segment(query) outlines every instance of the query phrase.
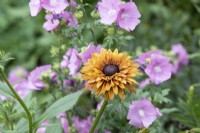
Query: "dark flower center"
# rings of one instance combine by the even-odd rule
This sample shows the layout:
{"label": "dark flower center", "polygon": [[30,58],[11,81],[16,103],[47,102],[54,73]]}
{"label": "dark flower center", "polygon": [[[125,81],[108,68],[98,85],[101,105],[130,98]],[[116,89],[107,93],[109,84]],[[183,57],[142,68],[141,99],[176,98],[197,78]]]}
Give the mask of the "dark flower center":
{"label": "dark flower center", "polygon": [[119,70],[119,69],[117,65],[113,65],[109,64],[111,65],[106,65],[103,69],[103,73],[107,76],[111,76],[120,71]]}

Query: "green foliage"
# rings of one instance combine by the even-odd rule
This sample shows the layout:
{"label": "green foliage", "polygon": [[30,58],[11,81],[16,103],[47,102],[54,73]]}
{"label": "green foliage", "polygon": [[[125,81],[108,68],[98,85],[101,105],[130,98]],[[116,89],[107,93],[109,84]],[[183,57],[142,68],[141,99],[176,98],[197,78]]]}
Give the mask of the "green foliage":
{"label": "green foliage", "polygon": [[72,94],[70,94],[64,97],[59,99],[55,102],[49,107],[48,107],[44,113],[40,116],[39,117],[34,123],[34,127],[38,127],[44,120],[50,119],[56,115],[69,110],[72,109],[72,108],[77,101],[79,97],[82,93],[82,91],[77,91],[79,92],[76,92]]}
{"label": "green foliage", "polygon": [[186,95],[183,99],[179,99],[178,105],[179,107],[179,113],[178,113],[175,115],[175,119],[179,121],[186,126],[190,128],[193,128],[200,127],[200,110],[199,112],[200,108],[200,99],[199,95],[200,91],[196,89],[192,86],[191,87],[188,91]]}
{"label": "green foliage", "polygon": [[[115,25],[108,26],[103,25],[97,20],[98,16],[94,9],[97,1],[93,1],[85,0],[83,4],[86,9],[87,18],[82,10],[80,4],[74,11],[76,16],[79,20],[79,27],[77,30],[72,27],[66,27],[63,22],[61,27],[53,32],[49,33],[42,28],[44,21],[44,11],[34,18],[30,17],[28,6],[28,1],[19,0],[15,1],[1,0],[0,9],[0,50],[9,51],[15,59],[8,63],[6,71],[18,65],[24,66],[28,69],[32,69],[39,65],[46,64],[59,64],[61,59],[67,48],[77,46],[81,48],[92,42],[97,42],[97,44],[103,44],[104,47],[113,49],[117,48],[121,51],[126,51],[135,58],[142,52],[157,48],[169,51],[172,43],[182,43],[186,48],[190,55],[190,64],[178,74],[170,80],[158,87],[150,85],[143,89],[137,89],[137,94],[126,94],[126,100],[122,101],[118,98],[109,103],[103,117],[104,121],[100,122],[98,126],[98,131],[103,133],[105,128],[114,132],[142,132],[127,124],[126,114],[131,101],[145,97],[151,100],[158,107],[163,109],[161,111],[163,114],[162,118],[154,122],[150,129],[150,132],[166,132],[173,133],[183,129],[177,125],[184,124],[189,131],[198,132],[200,124],[199,103],[200,92],[196,89],[187,90],[190,85],[199,81],[199,68],[200,62],[199,58],[200,38],[200,29],[199,25],[200,15],[200,11],[199,0],[148,0],[135,0],[137,6],[141,13],[141,23],[133,32],[128,33],[120,29]],[[63,92],[56,88],[42,91],[34,91],[24,98],[25,103],[30,109],[35,121],[35,128],[37,128],[41,122],[47,119],[52,119],[47,129],[48,132],[61,132],[60,121],[53,118],[51,118],[57,114],[67,110],[71,110],[81,93],[79,92],[69,95],[63,97]],[[16,120],[16,124],[14,133],[28,131],[26,117],[19,103],[12,101],[15,104],[12,109],[12,114],[7,118]],[[88,98],[88,95],[84,95],[74,109],[72,113],[85,118],[89,114],[89,110],[93,108],[96,102],[92,96]],[[15,99],[9,88],[4,83],[0,82],[0,94],[1,94],[11,99]],[[0,107],[3,112],[8,111],[3,106],[4,102],[0,100]],[[63,77],[68,78],[68,72],[59,74],[61,80]],[[13,132],[6,128],[0,128],[0,132]],[[81,88],[76,89],[68,87],[64,89],[68,92],[72,90],[75,91]],[[54,58],[52,59],[49,51],[52,46],[55,47],[50,51]],[[60,48],[64,45],[64,49]]]}
{"label": "green foliage", "polygon": [[7,84],[4,83],[0,81],[0,94],[9,98],[15,99],[15,97],[7,85]]}

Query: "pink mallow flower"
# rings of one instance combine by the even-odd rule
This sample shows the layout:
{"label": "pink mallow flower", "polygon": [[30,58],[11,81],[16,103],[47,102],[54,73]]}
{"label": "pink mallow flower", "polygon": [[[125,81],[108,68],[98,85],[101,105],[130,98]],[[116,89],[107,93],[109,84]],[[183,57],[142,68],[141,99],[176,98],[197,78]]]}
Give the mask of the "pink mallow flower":
{"label": "pink mallow flower", "polygon": [[162,55],[162,51],[158,50],[151,50],[153,51],[149,51],[145,53],[142,53],[135,61],[141,64],[148,64],[151,58],[158,55]]}
{"label": "pink mallow flower", "polygon": [[89,133],[89,131],[92,125],[92,119],[89,115],[86,119],[81,120],[76,116],[75,115],[72,119],[75,126],[78,132],[83,133]]}
{"label": "pink mallow flower", "polygon": [[31,91],[29,87],[29,84],[27,80],[24,80],[14,85],[13,87],[21,98],[23,99],[26,95],[27,97],[27,94]]}
{"label": "pink mallow flower", "polygon": [[161,55],[157,55],[153,57],[152,57],[149,64],[147,65],[145,69],[145,73],[150,77],[148,78],[152,81],[151,82],[157,85],[171,78],[172,70],[172,66],[169,61],[169,58]]}
{"label": "pink mallow flower", "polygon": [[47,31],[51,31],[55,29],[59,26],[61,20],[65,20],[67,25],[70,26],[74,26],[72,27],[77,28],[78,26],[78,21],[75,17],[74,19],[72,12],[69,12],[65,11],[59,14],[46,14],[45,18],[47,21],[43,24],[43,28],[47,30]]}
{"label": "pink mallow flower", "polygon": [[70,48],[63,57],[63,59],[60,64],[61,65],[61,69],[68,68],[70,72],[69,74],[72,76],[76,75],[77,73],[77,71],[82,64],[82,61],[78,54],[78,51],[76,49],[72,48]]}
{"label": "pink mallow flower", "polygon": [[135,29],[135,28],[140,22],[139,18],[141,17],[140,13],[137,8],[137,7],[133,1],[132,1],[125,3],[120,0],[102,0],[102,2],[99,2],[98,5],[97,5],[101,20],[99,21],[104,24],[110,25],[115,22],[122,28],[128,31],[131,31]]}
{"label": "pink mallow flower", "polygon": [[31,16],[35,16],[39,13],[42,8],[42,0],[30,0],[29,5]]}
{"label": "pink mallow flower", "polygon": [[14,84],[22,81],[26,79],[28,75],[29,74],[27,70],[26,70],[22,67],[18,67],[10,71],[10,73],[8,75],[8,79],[11,84]]}
{"label": "pink mallow flower", "polygon": [[101,23],[109,25],[116,21],[118,15],[119,9],[120,11],[119,5],[121,2],[121,0],[101,0],[103,1],[99,2],[97,6],[98,6],[98,8],[101,20],[100,19]]}
{"label": "pink mallow flower", "polygon": [[117,19],[116,21],[119,26],[120,27],[128,31],[133,31],[135,28],[140,22],[139,18],[141,17],[140,13],[137,8],[137,7],[134,2],[130,1],[130,2],[120,4],[120,6],[119,4],[120,10],[118,14]]}
{"label": "pink mallow flower", "polygon": [[46,14],[45,18],[47,21],[43,24],[43,28],[47,30],[48,31],[55,30],[53,29],[57,28],[58,24],[59,26],[59,21],[56,17],[55,19],[53,14]]}
{"label": "pink mallow flower", "polygon": [[89,60],[87,59],[90,59],[92,54],[95,53],[99,53],[102,47],[99,45],[97,47],[93,44],[89,44],[86,51],[83,52],[81,56],[83,63],[85,63]]}
{"label": "pink mallow flower", "polygon": [[43,0],[42,7],[48,11],[54,12],[54,13],[58,14],[65,10],[65,8],[69,5],[67,1],[68,0]]}
{"label": "pink mallow flower", "polygon": [[28,77],[29,88],[32,89],[41,90],[45,88],[46,86],[44,82],[43,82],[41,78],[43,77],[41,76],[44,76],[43,74],[45,74],[46,77],[47,75],[48,77],[50,81],[50,82],[55,83],[56,81],[57,74],[56,73],[51,71],[51,65],[43,65],[45,66],[41,66],[36,68],[31,72],[30,71],[30,75]]}
{"label": "pink mallow flower", "polygon": [[27,78],[28,74],[29,74],[27,70],[26,70],[22,67],[18,67],[10,71],[10,73],[8,75],[8,79],[11,84],[13,84],[13,87],[22,99],[30,92],[28,85]]}
{"label": "pink mallow flower", "polygon": [[68,69],[69,67],[70,73],[69,74],[73,76],[74,75],[78,72],[77,71],[82,64],[81,58],[79,57],[78,52],[76,49],[73,49],[72,52],[69,62]]}
{"label": "pink mallow flower", "polygon": [[147,128],[155,121],[158,116],[162,116],[162,115],[159,110],[159,109],[154,107],[150,101],[146,99],[141,100],[133,101],[132,103],[129,107],[127,118],[129,120],[129,124],[135,126],[139,128],[143,128],[143,127]]}
{"label": "pink mallow flower", "polygon": [[177,57],[178,58],[174,61],[173,65],[172,72],[175,74],[179,72],[183,66],[187,65],[189,61],[188,56],[188,54],[185,48],[180,44],[174,44],[171,49],[172,49],[172,51]]}
{"label": "pink mallow flower", "polygon": [[72,16],[74,15],[72,14],[74,13],[65,11],[61,13],[60,16],[62,19],[66,20],[66,24],[69,26],[71,26],[75,28],[79,27],[78,26],[78,20]]}
{"label": "pink mallow flower", "polygon": [[144,80],[139,83],[139,88],[143,88],[149,84],[150,84],[150,79],[148,78]]}

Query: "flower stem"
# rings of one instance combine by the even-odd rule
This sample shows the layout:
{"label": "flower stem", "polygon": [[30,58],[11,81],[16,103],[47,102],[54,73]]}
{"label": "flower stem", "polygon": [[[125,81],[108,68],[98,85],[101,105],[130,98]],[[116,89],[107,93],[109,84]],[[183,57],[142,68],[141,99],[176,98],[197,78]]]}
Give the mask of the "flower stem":
{"label": "flower stem", "polygon": [[[84,1],[80,0],[81,6],[81,8],[85,16],[86,20],[87,23],[88,21],[88,17],[84,7],[83,2]],[[89,32],[90,31],[95,43],[97,44],[97,40],[95,36],[94,32],[92,28],[89,28]]]}
{"label": "flower stem", "polygon": [[6,76],[2,70],[0,68],[0,74],[3,79],[6,83],[14,95],[17,100],[21,105],[25,111],[27,115],[29,122],[29,133],[32,133],[32,117],[30,112],[25,104],[18,94],[16,92],[8,80]]}
{"label": "flower stem", "polygon": [[97,115],[94,122],[93,123],[91,128],[89,132],[89,133],[93,133],[95,129],[102,114],[104,110],[105,109],[108,102],[109,101],[105,100],[104,101],[103,105],[102,105],[100,110]]}

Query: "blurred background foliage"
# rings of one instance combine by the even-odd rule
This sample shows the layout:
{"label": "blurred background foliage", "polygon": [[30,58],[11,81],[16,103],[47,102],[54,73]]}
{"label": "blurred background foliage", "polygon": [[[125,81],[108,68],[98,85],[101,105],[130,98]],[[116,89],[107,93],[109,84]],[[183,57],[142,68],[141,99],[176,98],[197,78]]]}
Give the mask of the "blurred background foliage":
{"label": "blurred background foliage", "polygon": [[[165,88],[170,88],[171,90],[169,96],[172,102],[162,106],[167,108],[176,107],[179,109],[179,114],[182,109],[187,116],[187,119],[191,119],[192,123],[193,124],[183,121],[184,117],[180,115],[176,115],[177,111],[171,113],[163,118],[165,129],[170,132],[175,132],[177,127],[183,130],[198,127],[200,122],[195,118],[200,117],[199,112],[194,116],[195,111],[187,111],[191,109],[191,103],[193,104],[194,100],[190,99],[188,88],[194,84],[199,83],[200,49],[200,1],[198,0],[135,0],[141,14],[141,22],[137,28],[131,33],[135,38],[128,41],[128,45],[123,47],[123,49],[128,49],[131,51],[142,52],[157,48],[162,50],[169,51],[172,44],[178,43],[182,43],[189,53],[190,55],[190,62],[188,66],[183,69],[180,73],[164,84]],[[16,59],[7,64],[7,71],[16,66],[23,66],[29,70],[33,69],[35,66],[44,64],[51,63],[51,59],[50,50],[51,46],[58,44],[58,41],[55,34],[49,33],[42,28],[42,26],[45,20],[44,18],[45,12],[41,13],[36,17],[31,17],[29,12],[28,1],[20,0],[15,1],[7,0],[1,0],[0,9],[0,49],[10,53]],[[100,44],[106,40],[102,40],[103,33],[95,33]],[[90,3],[95,5],[96,1],[85,0],[84,3]],[[85,36],[91,40],[91,34],[86,32]],[[86,8],[88,13],[94,9]],[[200,96],[199,91],[194,94]],[[197,85],[196,90],[200,89]],[[188,104],[188,99],[190,100]]]}

